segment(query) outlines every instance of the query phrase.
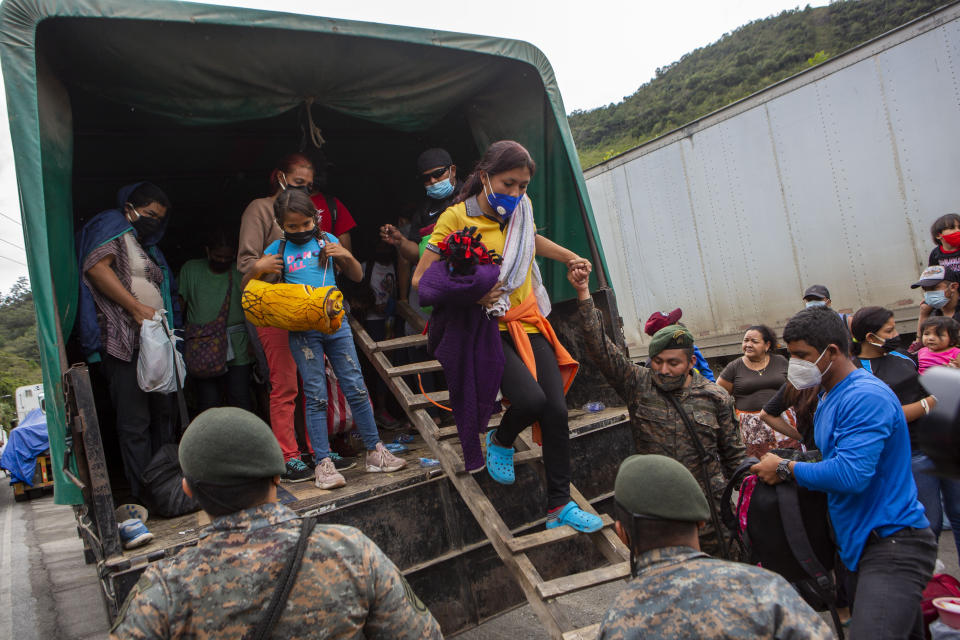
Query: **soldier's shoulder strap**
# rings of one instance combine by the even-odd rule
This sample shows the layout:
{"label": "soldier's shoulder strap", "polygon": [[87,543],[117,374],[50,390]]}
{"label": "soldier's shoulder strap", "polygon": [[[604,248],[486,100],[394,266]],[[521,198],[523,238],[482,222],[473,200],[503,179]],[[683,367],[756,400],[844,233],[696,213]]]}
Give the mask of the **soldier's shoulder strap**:
{"label": "soldier's shoulder strap", "polygon": [[298,541],[287,563],[278,579],[278,585],[263,615],[256,625],[243,636],[243,640],[266,640],[271,634],[284,609],[291,590],[296,580],[311,533],[317,523],[316,517],[303,518]]}

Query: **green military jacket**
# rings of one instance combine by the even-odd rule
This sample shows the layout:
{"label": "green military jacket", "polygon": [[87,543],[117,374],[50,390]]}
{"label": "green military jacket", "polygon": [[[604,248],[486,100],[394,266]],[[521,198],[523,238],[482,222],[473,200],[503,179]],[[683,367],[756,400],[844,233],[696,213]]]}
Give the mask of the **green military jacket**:
{"label": "green military jacket", "polygon": [[[590,299],[579,303],[579,313],[582,324],[585,347],[590,358],[627,405],[631,420],[636,453],[666,455],[684,464],[705,491],[711,491],[718,506],[727,481],[745,458],[745,450],[735,415],[733,398],[724,390],[694,370],[690,385],[672,393],[676,396],[692,421],[709,459],[706,464],[711,486],[704,486],[702,467],[703,463],[684,423],[671,401],[655,386],[651,369],[634,363],[604,334],[598,312]],[[701,532],[701,547],[708,552],[715,555],[719,550],[710,522]]]}
{"label": "green military jacket", "polygon": [[605,616],[599,632],[599,640],[749,640],[760,639],[833,640],[833,633],[823,620],[781,576],[759,567],[712,558],[689,547],[666,547],[646,552],[637,559],[637,575],[617,597]]}
{"label": "green military jacket", "polygon": [[[196,547],[189,548],[148,568],[128,597],[111,630],[110,639],[163,638],[201,640],[216,638],[240,638],[258,622],[278,583],[278,578],[299,538],[301,519],[295,512],[276,502],[217,518],[203,531]],[[284,611],[271,637],[290,639],[324,638],[335,639],[442,639],[439,625],[383,552],[356,528],[318,524],[312,533],[301,566]]]}

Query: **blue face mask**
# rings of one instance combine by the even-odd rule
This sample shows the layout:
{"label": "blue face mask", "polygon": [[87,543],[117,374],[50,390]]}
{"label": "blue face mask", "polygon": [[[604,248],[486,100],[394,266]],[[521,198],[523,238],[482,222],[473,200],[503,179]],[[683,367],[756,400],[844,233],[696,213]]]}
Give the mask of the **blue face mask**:
{"label": "blue face mask", "polygon": [[826,307],[826,302],[822,300],[812,300],[806,302],[805,305],[806,308],[822,307]]}
{"label": "blue face mask", "polygon": [[[511,217],[523,196],[514,196],[493,192],[487,193],[487,186],[484,184],[484,190],[489,205],[506,221]],[[490,178],[488,174],[488,183]]]}
{"label": "blue face mask", "polygon": [[940,309],[947,305],[949,301],[944,291],[940,290],[933,291],[924,292],[924,302],[935,309]]}
{"label": "blue face mask", "polygon": [[448,179],[434,183],[425,187],[426,193],[431,199],[441,200],[446,198],[452,194],[454,190],[454,187],[449,178]]}

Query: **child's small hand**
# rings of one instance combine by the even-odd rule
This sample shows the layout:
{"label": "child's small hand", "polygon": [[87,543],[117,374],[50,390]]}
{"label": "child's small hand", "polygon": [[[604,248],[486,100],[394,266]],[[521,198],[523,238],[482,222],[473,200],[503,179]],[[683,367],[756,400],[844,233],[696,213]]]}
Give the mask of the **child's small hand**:
{"label": "child's small hand", "polygon": [[251,271],[255,276],[263,274],[274,274],[281,273],[283,269],[283,263],[281,257],[276,254],[266,254],[255,262]]}
{"label": "child's small hand", "polygon": [[321,256],[324,260],[340,258],[349,258],[353,255],[342,244],[330,242],[327,242],[321,251]]}

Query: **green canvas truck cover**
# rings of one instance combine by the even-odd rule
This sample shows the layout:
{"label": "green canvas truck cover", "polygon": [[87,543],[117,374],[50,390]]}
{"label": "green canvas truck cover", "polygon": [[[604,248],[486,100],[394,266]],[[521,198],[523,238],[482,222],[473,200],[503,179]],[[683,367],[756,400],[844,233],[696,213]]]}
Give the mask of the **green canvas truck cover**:
{"label": "green canvas truck cover", "polygon": [[[53,461],[63,461],[66,432],[61,380],[65,357],[62,342],[71,332],[75,319],[79,277],[73,242],[79,206],[72,182],[78,167],[74,121],[78,96],[95,96],[102,104],[115,103],[133,118],[140,114],[186,126],[253,123],[294,110],[310,100],[331,112],[374,123],[385,130],[414,133],[439,127],[452,109],[463,115],[477,153],[497,139],[517,139],[529,148],[539,168],[530,189],[538,223],[552,239],[582,255],[602,258],[597,249],[591,254],[586,227],[596,234],[585,187],[554,74],[544,55],[531,44],[506,39],[183,2],[111,0],[6,0],[0,8],[0,47],[30,277],[35,299]],[[81,504],[82,495],[56,465],[56,503]],[[544,277],[554,298],[570,297],[561,265],[546,265]],[[117,188],[129,176],[108,176]],[[129,160],[141,167],[150,153]],[[110,199],[87,215],[114,205]],[[310,61],[305,65],[288,64],[297,59]]]}

